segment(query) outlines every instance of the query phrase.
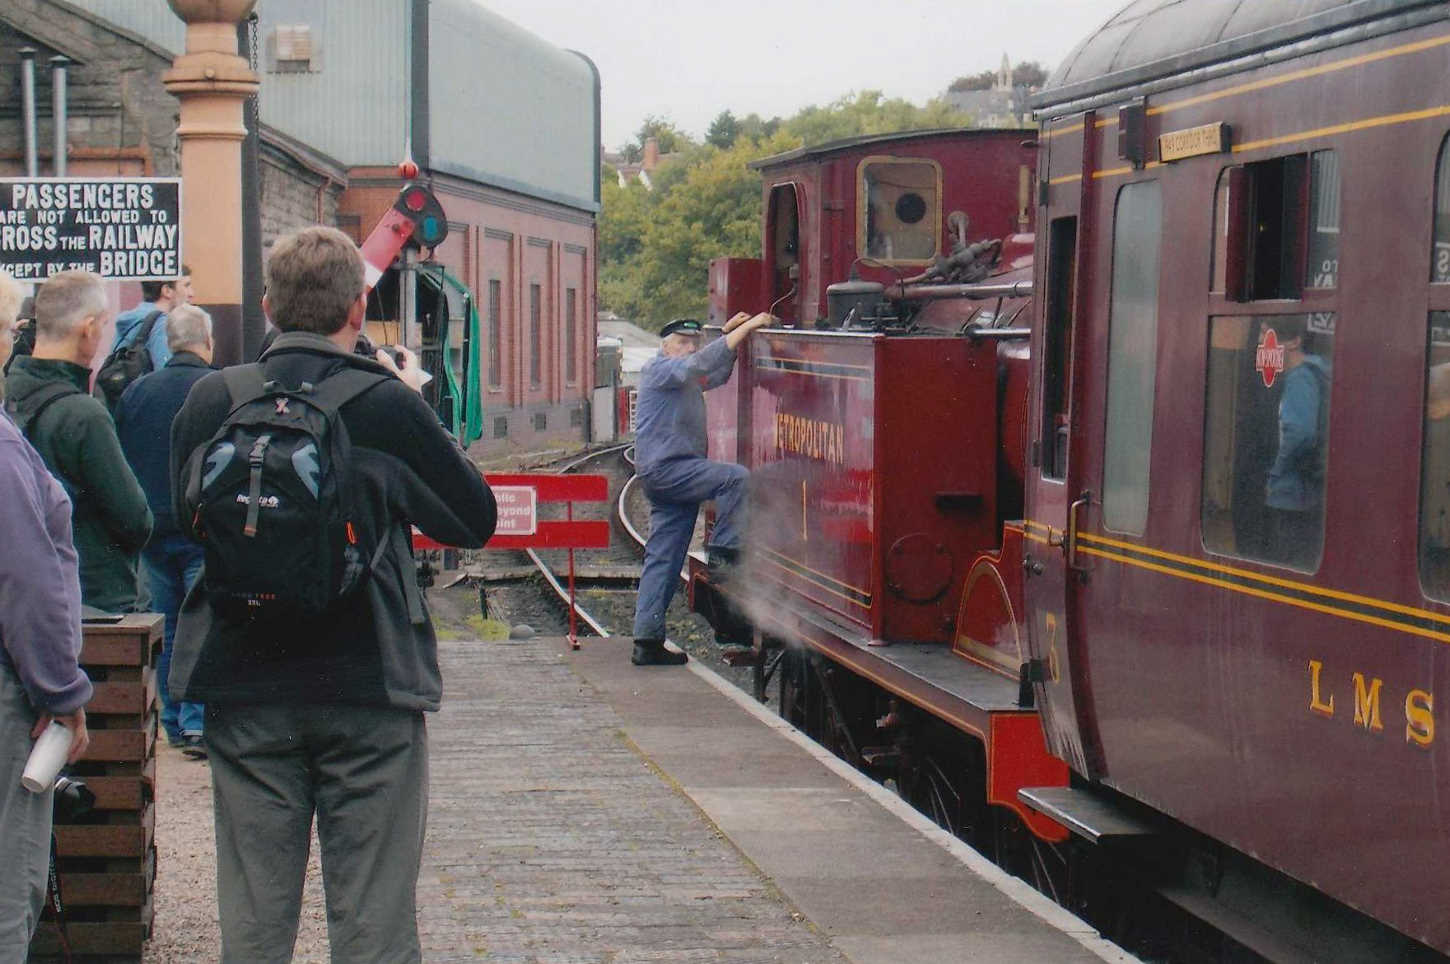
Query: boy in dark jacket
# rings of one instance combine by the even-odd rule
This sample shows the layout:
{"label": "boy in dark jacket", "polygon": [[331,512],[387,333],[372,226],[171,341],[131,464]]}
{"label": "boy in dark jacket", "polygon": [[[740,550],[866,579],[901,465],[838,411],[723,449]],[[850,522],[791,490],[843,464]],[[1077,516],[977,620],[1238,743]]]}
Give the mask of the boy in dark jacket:
{"label": "boy in dark jacket", "polygon": [[33,355],[15,357],[5,383],[5,408],[72,499],[74,544],[79,555],[82,602],[110,612],[132,611],[138,603],[137,569],[140,550],[150,534],[153,520],[143,491],[123,455],[110,414],[103,404],[90,396],[90,365],[98,350],[109,313],[109,303],[100,277],[87,271],[65,271],[49,278],[35,297],[36,341]]}
{"label": "boy in dark jacket", "polygon": [[[250,619],[208,597],[205,580],[183,605],[170,674],[171,691],[181,699],[206,703],[205,740],[212,768],[218,860],[218,892],[224,961],[290,960],[295,939],[314,810],[322,852],[333,959],[400,962],[421,960],[415,917],[415,892],[426,819],[427,757],[423,711],[437,709],[442,696],[435,637],[418,587],[408,536],[410,523],[443,543],[480,547],[495,530],[495,503],[486,483],[419,394],[422,374],[410,352],[400,368],[386,351],[370,362],[353,354],[366,309],[363,260],[353,242],[336,229],[310,228],[277,240],[268,258],[265,308],[282,332],[260,362],[265,380],[296,390],[350,368],[377,375],[377,383],[341,406],[340,416],[351,440],[354,509],[362,545],[385,547],[361,589],[317,618]],[[225,379],[220,372],[199,380],[172,426],[173,499],[183,534],[198,536],[186,511],[186,460],[215,435],[233,406]]]}

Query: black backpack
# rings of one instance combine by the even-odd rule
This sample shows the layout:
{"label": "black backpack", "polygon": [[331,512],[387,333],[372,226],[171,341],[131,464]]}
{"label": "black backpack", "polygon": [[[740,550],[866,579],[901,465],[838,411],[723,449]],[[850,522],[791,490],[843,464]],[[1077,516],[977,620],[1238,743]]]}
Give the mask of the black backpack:
{"label": "black backpack", "polygon": [[[3,409],[30,444],[35,445],[34,427],[39,423],[40,416],[54,403],[67,396],[83,394],[80,389],[71,383],[57,381],[46,383],[26,397],[24,406],[15,398],[5,397]],[[79,491],[59,471],[52,469],[52,473],[61,483],[73,501]]]}
{"label": "black backpack", "polygon": [[153,360],[147,345],[155,325],[166,316],[162,310],[154,310],[133,331],[133,336],[115,349],[105,360],[96,373],[95,394],[113,413],[126,388],[141,376],[154,370]]}
{"label": "black backpack", "polygon": [[388,541],[379,537],[377,547],[364,545],[353,520],[350,477],[352,455],[348,432],[338,412],[345,403],[385,380],[388,376],[347,368],[314,385],[306,382],[294,390],[265,379],[261,364],[248,364],[222,370],[231,399],[230,412],[215,435],[191,454],[186,469],[185,510],[192,515],[194,532],[205,548],[204,586],[215,608],[236,618],[321,614],[360,588]]}

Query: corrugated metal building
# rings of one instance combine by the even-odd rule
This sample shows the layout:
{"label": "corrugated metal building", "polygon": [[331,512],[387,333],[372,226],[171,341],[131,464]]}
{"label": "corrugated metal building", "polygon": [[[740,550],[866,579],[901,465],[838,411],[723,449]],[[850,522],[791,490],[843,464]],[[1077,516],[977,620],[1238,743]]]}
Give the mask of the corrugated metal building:
{"label": "corrugated metal building", "polygon": [[[483,326],[477,348],[481,361],[485,447],[531,447],[586,437],[595,335],[595,219],[598,209],[599,77],[587,57],[548,44],[471,0],[259,0],[254,56],[262,83],[258,106],[266,142],[289,162],[263,172],[263,207],[287,192],[294,195],[285,215],[271,220],[283,229],[303,218],[337,224],[362,239],[402,185],[397,172],[411,134],[411,152],[449,215],[450,235],[434,256],[472,290]],[[40,0],[47,5],[79,12],[154,53],[176,54],[184,49],[185,29],[164,0]],[[290,164],[305,176],[295,185],[282,183],[279,172]],[[147,170],[170,170],[170,160],[145,159]],[[315,191],[316,205],[302,203]]]}

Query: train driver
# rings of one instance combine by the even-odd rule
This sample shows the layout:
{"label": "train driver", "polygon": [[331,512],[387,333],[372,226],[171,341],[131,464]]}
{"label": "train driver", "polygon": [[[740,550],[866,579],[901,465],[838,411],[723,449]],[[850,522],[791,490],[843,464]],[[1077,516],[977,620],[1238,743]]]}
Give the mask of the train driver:
{"label": "train driver", "polygon": [[635,642],[631,660],[635,665],[677,665],[687,662],[686,654],[664,648],[666,611],[673,596],[693,533],[700,503],[714,499],[717,514],[709,551],[711,569],[726,569],[738,559],[743,526],[742,511],[748,472],[743,466],[708,459],[703,392],[726,383],[733,372],[736,354],[751,332],[776,321],[766,312],[752,316],[741,312],[723,326],[723,337],[700,349],[700,322],[688,319],[673,320],[663,327],[660,351],[642,369],[637,403],[636,470],[651,504],[651,529],[645,551],[633,630]]}

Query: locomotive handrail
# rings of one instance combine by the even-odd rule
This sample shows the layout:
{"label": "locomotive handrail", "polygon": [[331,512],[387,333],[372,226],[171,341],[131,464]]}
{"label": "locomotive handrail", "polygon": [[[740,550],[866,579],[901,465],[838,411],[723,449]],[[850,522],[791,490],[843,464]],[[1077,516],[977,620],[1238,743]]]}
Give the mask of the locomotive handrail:
{"label": "locomotive handrail", "polygon": [[980,299],[1003,298],[1023,298],[1032,296],[1033,288],[1031,280],[1020,280],[1015,282],[976,284],[927,285],[915,285],[907,287],[899,283],[887,287],[885,293],[887,297],[899,300],[916,301],[955,298]]}
{"label": "locomotive handrail", "polygon": [[1023,339],[1031,337],[1031,329],[1026,327],[1018,328],[987,328],[976,326],[966,328],[965,335],[975,340],[1002,340]]}

